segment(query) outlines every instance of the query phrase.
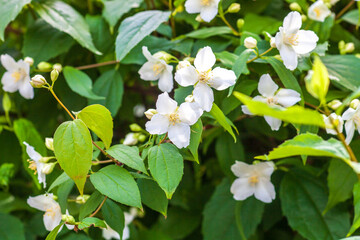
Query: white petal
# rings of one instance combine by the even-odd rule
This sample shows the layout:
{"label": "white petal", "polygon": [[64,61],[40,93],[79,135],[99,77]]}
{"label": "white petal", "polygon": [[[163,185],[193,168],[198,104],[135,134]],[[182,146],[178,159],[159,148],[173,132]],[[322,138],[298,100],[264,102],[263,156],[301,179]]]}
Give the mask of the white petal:
{"label": "white petal", "polygon": [[256,171],[262,176],[266,178],[270,178],[271,175],[274,171],[275,164],[271,161],[267,161],[269,162],[261,162],[254,165],[253,165]]}
{"label": "white petal", "polygon": [[279,130],[280,127],[282,122],[280,119],[278,119],[268,116],[264,116],[264,117],[266,121],[269,125],[273,131],[275,131]]}
{"label": "white petal", "polygon": [[177,123],[179,124],[171,125],[169,127],[168,134],[169,138],[174,144],[176,147],[180,148],[184,148],[188,146],[190,141],[190,127],[188,124],[184,123]]}
{"label": "white petal", "polygon": [[37,209],[41,211],[45,211],[59,204],[52,198],[52,194],[47,194],[49,195],[39,195],[35,197],[29,197],[27,200],[27,204],[31,207]]}
{"label": "white petal", "polygon": [[322,0],[319,0],[314,3],[308,8],[308,17],[313,20],[317,21],[324,22],[325,18],[331,14],[331,12],[327,6]]}
{"label": "white petal", "polygon": [[344,120],[349,120],[353,117],[356,112],[356,110],[352,108],[349,108],[343,113],[342,118]]}
{"label": "white petal", "polygon": [[19,88],[20,84],[19,80],[17,83],[14,78],[10,72],[5,72],[2,77],[1,82],[3,86],[3,90],[7,92],[12,92],[10,93],[16,92]]}
{"label": "white petal", "polygon": [[144,80],[151,81],[158,80],[160,77],[161,76],[154,71],[154,67],[156,64],[157,63],[150,62],[146,62],[139,70],[138,72],[140,76],[140,78]]}
{"label": "white petal", "polygon": [[50,211],[46,211],[43,217],[44,223],[46,230],[50,231],[60,224],[62,217],[62,216],[59,204],[58,206],[52,207]]}
{"label": "white petal", "polygon": [[40,162],[37,162],[36,164],[37,170],[38,180],[40,184],[43,183],[43,187],[46,188],[46,174],[42,172],[42,171],[44,164]]}
{"label": "white petal", "polygon": [[168,117],[165,116],[160,114],[155,114],[151,119],[151,120],[146,123],[145,126],[147,131],[151,134],[163,134],[167,132],[168,130],[169,122]]}
{"label": "white petal", "polygon": [[155,63],[159,61],[158,59],[152,56],[152,54],[151,54],[146,46],[143,46],[142,48],[142,52],[146,59],[150,62],[151,62]]}
{"label": "white petal", "polygon": [[[22,69],[28,76],[30,72],[30,67],[29,63],[28,63],[21,59],[21,61],[20,59],[17,63],[18,67]],[[30,77],[29,80],[30,82]]]}
{"label": "white petal", "polygon": [[211,87],[215,88],[217,90],[223,90],[228,88],[229,87],[234,85],[236,81],[236,77],[235,73],[231,70],[224,69],[224,68],[217,67],[213,70],[212,71],[212,78],[209,83]]}
{"label": "white petal", "polygon": [[355,130],[355,124],[353,120],[350,120],[346,121],[345,125],[346,137],[345,141],[347,144],[351,144],[350,143],[353,138]]}
{"label": "white petal", "polygon": [[254,194],[255,188],[250,185],[249,182],[248,178],[239,178],[235,180],[231,186],[230,191],[234,196],[233,196],[235,200],[244,200]]}
{"label": "white petal", "polygon": [[203,113],[203,111],[198,103],[194,102],[188,103],[190,102],[185,102],[181,104],[178,110],[178,113],[180,121],[185,123],[191,126],[192,125],[196,123]]}
{"label": "white petal", "polygon": [[250,111],[246,105],[242,105],[241,108],[242,108],[242,112],[245,114],[249,115],[253,115]]}
{"label": "white petal", "polygon": [[298,59],[297,54],[293,48],[294,47],[289,46],[285,44],[282,44],[278,49],[280,53],[280,55],[286,68],[290,70],[294,70],[297,67],[298,63]]}
{"label": "white petal", "polygon": [[275,190],[274,186],[269,180],[260,178],[258,183],[256,185],[254,194],[257,199],[266,203],[270,203],[274,198],[275,200]]}
{"label": "white petal", "polygon": [[158,84],[159,89],[164,92],[171,92],[173,88],[173,76],[172,74],[173,66],[167,65],[165,70],[160,74],[160,76]]}
{"label": "white petal", "polygon": [[177,106],[177,102],[169,97],[168,93],[166,92],[159,95],[156,104],[156,108],[157,112],[164,115],[173,113],[176,110]]}
{"label": "white petal", "polygon": [[269,74],[263,74],[260,78],[258,86],[258,89],[259,93],[265,97],[273,97],[277,89],[278,89],[278,85],[274,82]]}
{"label": "white petal", "polygon": [[218,12],[218,6],[212,5],[208,6],[206,6],[201,9],[200,14],[201,18],[206,22],[210,22],[211,20],[215,18]]}
{"label": "white petal", "polygon": [[231,170],[237,178],[238,177],[248,177],[250,175],[254,168],[253,165],[250,165],[240,161],[236,161],[234,162],[236,163],[231,166]]}
{"label": "white petal", "polygon": [[317,42],[319,39],[317,35],[312,31],[308,30],[300,30],[298,33],[298,40],[297,38],[298,43],[297,45],[293,45],[293,48],[297,54],[305,54],[310,52],[315,49]]}
{"label": "white petal", "polygon": [[302,20],[301,16],[299,12],[294,11],[292,12],[291,12],[284,18],[283,25],[284,30],[287,34],[290,33],[295,33],[300,29],[302,24]]}
{"label": "white petal", "polygon": [[[128,226],[126,224],[123,230],[122,239],[122,240],[126,240],[130,238],[130,230]],[[120,239],[119,237],[118,239]]]}
{"label": "white petal", "polygon": [[198,74],[196,70],[193,66],[187,66],[176,71],[175,76],[175,81],[180,85],[184,87],[194,85],[198,80]]}
{"label": "white petal", "polygon": [[[120,240],[120,236],[119,233],[118,233],[107,225],[107,228],[103,228],[102,230],[102,234],[103,238],[105,238],[107,240],[115,239],[119,239]],[[123,240],[127,238],[124,238],[124,233],[123,235]],[[124,230],[124,232],[126,227],[127,229],[127,226],[125,226]]]}
{"label": "white petal", "polygon": [[38,162],[42,157],[39,153],[35,151],[34,147],[30,146],[28,143],[24,142],[23,143],[26,147],[26,151],[31,160],[35,160],[33,161]]}
{"label": "white petal", "polygon": [[207,46],[203,48],[198,52],[194,61],[194,64],[197,70],[200,71],[207,71],[212,68],[216,61],[216,58],[212,50],[209,46]]}
{"label": "white petal", "polygon": [[1,58],[1,63],[6,70],[11,72],[17,70],[18,68],[18,66],[14,59],[9,55],[7,54],[3,54],[2,56],[1,54],[0,60]]}
{"label": "white petal", "polygon": [[214,102],[214,97],[212,89],[207,85],[202,83],[198,83],[195,87],[193,93],[193,97],[194,95],[195,102],[199,104],[203,110],[208,112],[211,110],[213,102]]}
{"label": "white petal", "polygon": [[130,213],[126,212],[124,212],[124,215],[125,225],[128,225],[133,221],[137,214],[137,210],[135,209],[136,210],[134,215],[131,210],[135,208],[132,208],[130,210]]}
{"label": "white petal", "polygon": [[201,11],[202,7],[201,1],[197,0],[187,0],[185,4],[185,8],[188,13],[199,13]]}
{"label": "white petal", "polygon": [[19,91],[22,96],[27,99],[33,99],[34,97],[34,90],[30,83],[30,79],[28,77],[26,78],[25,78],[19,88]]}
{"label": "white petal", "polygon": [[284,107],[289,107],[294,105],[301,100],[300,94],[296,91],[291,89],[281,89],[276,93],[275,98],[276,98],[275,100],[276,102]]}

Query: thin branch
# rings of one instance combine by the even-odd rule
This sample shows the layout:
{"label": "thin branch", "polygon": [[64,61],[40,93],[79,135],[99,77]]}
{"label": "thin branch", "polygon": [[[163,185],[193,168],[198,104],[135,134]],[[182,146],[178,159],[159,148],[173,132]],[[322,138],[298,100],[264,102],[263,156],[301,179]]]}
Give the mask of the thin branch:
{"label": "thin branch", "polygon": [[106,195],[104,199],[98,207],[89,217],[94,217],[100,210],[104,204],[108,197]]}
{"label": "thin branch", "polygon": [[251,59],[246,62],[247,64],[252,62],[268,53],[274,48],[272,47],[270,47],[270,48],[261,54]]}
{"label": "thin branch", "polygon": [[100,63],[87,65],[75,67],[77,68],[75,69],[82,70],[94,68],[100,67],[108,65],[116,64],[120,62],[116,60],[112,60],[114,61],[111,61]]}
{"label": "thin branch", "polygon": [[337,19],[341,17],[355,2],[355,0],[353,0],[347,4],[336,16],[335,19]]}

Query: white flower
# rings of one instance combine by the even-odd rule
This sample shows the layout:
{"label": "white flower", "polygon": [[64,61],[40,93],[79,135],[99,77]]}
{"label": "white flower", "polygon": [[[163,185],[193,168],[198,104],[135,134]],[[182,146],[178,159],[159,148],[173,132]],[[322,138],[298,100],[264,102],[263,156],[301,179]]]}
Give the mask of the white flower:
{"label": "white flower", "polygon": [[28,143],[24,142],[23,143],[26,147],[26,151],[28,155],[31,158],[28,161],[30,165],[29,166],[30,169],[36,171],[33,173],[38,175],[38,180],[40,184],[43,183],[43,187],[45,188],[46,186],[46,182],[45,165],[46,164],[41,161],[40,161],[43,157],[37,152],[35,151],[34,147],[30,146]]}
{"label": "white flower", "polygon": [[206,22],[210,22],[217,15],[218,11],[218,5],[220,1],[221,0],[187,0],[185,4],[185,8],[188,13],[200,13],[201,18]]}
{"label": "white flower", "polygon": [[163,59],[157,58],[154,56],[149,52],[147,47],[143,46],[142,51],[145,57],[148,61],[141,67],[138,73],[140,74],[140,78],[144,80],[149,81],[159,80],[158,85],[159,89],[164,92],[171,92],[173,88],[173,76],[172,74],[173,66],[167,64]]}
{"label": "white flower", "polygon": [[29,73],[30,69],[30,65],[22,60],[16,61],[10,56],[6,54],[1,56],[1,62],[6,70],[2,77],[1,82],[3,86],[3,90],[7,92],[11,92],[12,93],[18,90],[23,97],[27,99],[32,99],[34,96],[34,90],[30,83],[30,78]]}
{"label": "white flower", "polygon": [[354,135],[354,133],[357,127],[357,129],[360,134],[360,105],[358,105],[356,109],[350,108],[349,108],[343,113],[342,118],[342,119],[346,121],[345,124],[346,138],[345,140],[348,145],[351,141]]}
{"label": "white flower", "polygon": [[144,105],[142,104],[138,104],[134,106],[133,110],[134,116],[139,118],[142,117],[143,117],[144,113],[145,109],[146,110]]}
{"label": "white flower", "polygon": [[331,12],[327,6],[322,0],[318,0],[309,7],[308,12],[308,17],[313,20],[323,22],[331,13]]}
{"label": "white flower", "polygon": [[256,48],[257,44],[257,40],[255,38],[251,37],[246,37],[248,38],[245,38],[244,42],[244,46],[249,49],[251,49]]}
{"label": "white flower", "polygon": [[234,175],[238,177],[233,183],[230,190],[233,195],[235,200],[244,200],[249,197],[253,195],[259,200],[269,204],[275,197],[275,190],[274,186],[271,182],[271,175],[274,170],[274,162],[263,162],[253,165],[249,165],[243,162],[238,161],[230,167]]}
{"label": "white flower", "polygon": [[[337,132],[338,131],[339,132],[341,133],[343,130],[343,120],[340,116],[335,113],[331,113],[328,117],[325,115],[323,115],[324,123],[325,121],[326,132],[329,134],[337,135]],[[337,130],[334,129],[334,123],[337,127]]]}
{"label": "white flower", "polygon": [[[253,100],[260,101],[269,105],[269,106],[288,107],[292,106],[301,100],[300,94],[294,90],[288,89],[279,89],[278,91],[278,86],[274,83],[269,74],[265,74],[260,77],[260,80],[258,86],[258,90],[261,95],[254,97]],[[268,116],[264,116],[267,123],[268,123],[272,130],[277,131],[280,127],[282,121],[278,119]],[[243,112],[246,114],[253,115],[244,104],[242,107]]]}
{"label": "white flower", "polygon": [[27,200],[27,204],[34,208],[35,208],[41,211],[44,211],[45,213],[43,217],[44,224],[47,231],[50,231],[60,224],[62,217],[60,206],[53,198],[53,194],[49,194],[45,195],[41,195],[34,197],[29,197]]}
{"label": "white flower", "polygon": [[194,61],[195,67],[191,65],[180,69],[176,71],[175,75],[175,79],[180,85],[184,87],[194,85],[194,89],[193,94],[195,102],[196,102],[201,106],[203,110],[208,112],[211,110],[214,99],[213,91],[212,91],[211,87],[217,90],[223,90],[235,84],[236,79],[236,75],[233,71],[218,67],[212,70],[212,68],[216,61],[216,58],[210,47],[206,46],[198,52]]}
{"label": "white flower", "polygon": [[286,68],[293,70],[297,67],[298,63],[298,55],[308,53],[312,51],[316,46],[316,44],[319,39],[316,34],[312,31],[308,30],[300,30],[302,23],[301,15],[297,12],[290,12],[285,18],[283,22],[283,27],[280,27],[278,32],[275,37],[275,42],[280,54]]}
{"label": "white flower", "polygon": [[[130,231],[128,226],[133,220],[136,217],[137,213],[136,209],[135,208],[131,208],[130,211],[130,213],[125,212],[124,214],[125,220],[125,224],[122,236],[122,240],[125,240],[130,238]],[[107,227],[106,229],[102,229],[102,235],[106,240],[115,239],[120,239],[120,234],[111,228],[110,228],[106,223]]]}
{"label": "white flower", "polygon": [[128,133],[125,137],[123,144],[125,145],[129,145],[128,146],[137,144],[138,140],[135,136],[135,134],[133,133]]}
{"label": "white flower", "polygon": [[177,102],[170,98],[166,92],[159,95],[156,103],[156,107],[157,113],[146,124],[146,130],[151,134],[163,134],[168,132],[168,136],[171,141],[179,148],[183,148],[189,146],[190,136],[190,126],[197,122],[197,121],[203,112],[197,103],[182,103],[178,108]]}

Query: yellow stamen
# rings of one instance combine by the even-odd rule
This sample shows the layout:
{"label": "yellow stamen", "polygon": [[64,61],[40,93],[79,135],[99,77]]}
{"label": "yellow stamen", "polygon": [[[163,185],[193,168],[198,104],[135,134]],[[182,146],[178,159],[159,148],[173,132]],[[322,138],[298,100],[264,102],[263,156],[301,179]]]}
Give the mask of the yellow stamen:
{"label": "yellow stamen", "polygon": [[159,75],[162,71],[163,73],[164,67],[164,65],[159,63],[160,64],[156,64],[153,66],[153,70],[155,74],[155,75]]}
{"label": "yellow stamen", "polygon": [[10,75],[15,79],[15,82],[17,82],[21,79],[22,75],[21,73],[17,71],[18,72],[14,72]]}
{"label": "yellow stamen", "polygon": [[201,0],[201,5],[205,6],[209,6],[211,4],[211,0]]}
{"label": "yellow stamen", "polygon": [[211,69],[209,69],[209,70],[201,72],[198,71],[199,81],[199,82],[204,83],[208,83],[208,82],[211,78]]}
{"label": "yellow stamen", "polygon": [[317,17],[320,17],[321,13],[321,10],[319,8],[315,8],[314,11]]}
{"label": "yellow stamen", "polygon": [[291,35],[286,35],[284,41],[286,44],[295,46],[298,45],[299,41],[298,43],[298,38],[299,38],[298,34],[289,34]]}
{"label": "yellow stamen", "polygon": [[267,104],[272,106],[277,105],[277,103],[276,99],[272,98],[274,97],[270,97],[268,98],[267,99]]}
{"label": "yellow stamen", "polygon": [[29,160],[26,161],[29,162],[29,167],[28,168],[34,171],[34,175],[38,174],[37,173],[37,167],[35,161]]}
{"label": "yellow stamen", "polygon": [[179,116],[179,115],[176,110],[175,112],[169,115],[169,120],[172,125],[175,125],[176,123],[180,123]]}
{"label": "yellow stamen", "polygon": [[259,182],[258,176],[254,175],[255,176],[251,176],[248,180],[250,184],[250,185],[254,185]]}

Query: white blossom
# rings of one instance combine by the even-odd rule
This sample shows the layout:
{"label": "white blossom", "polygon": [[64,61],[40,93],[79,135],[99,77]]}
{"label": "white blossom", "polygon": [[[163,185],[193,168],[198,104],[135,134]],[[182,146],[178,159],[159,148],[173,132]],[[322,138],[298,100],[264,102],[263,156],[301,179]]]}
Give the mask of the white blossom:
{"label": "white blossom", "polygon": [[[279,89],[278,91],[278,86],[274,83],[269,74],[265,74],[260,77],[260,80],[258,86],[258,90],[261,95],[254,97],[253,100],[260,101],[269,105],[270,106],[276,106],[281,108],[284,107],[289,107],[294,105],[301,100],[300,94],[294,90],[288,89]],[[282,120],[278,119],[268,116],[264,116],[267,123],[268,123],[272,130],[276,131],[279,130]],[[244,104],[242,107],[243,112],[246,114],[253,115]]]}
{"label": "white blossom", "polygon": [[275,190],[274,186],[271,182],[271,175],[274,170],[274,162],[263,162],[253,165],[249,165],[243,162],[238,161],[230,167],[235,176],[238,177],[233,183],[230,190],[233,195],[235,200],[244,200],[249,197],[253,195],[259,200],[269,204],[275,197]]}
{"label": "white blossom", "polygon": [[357,129],[360,134],[360,105],[358,105],[356,109],[350,108],[352,107],[349,108],[343,113],[342,118],[345,122],[346,139],[345,140],[348,145],[351,141],[354,135],[355,130]]}
{"label": "white blossom", "polygon": [[316,46],[316,44],[319,39],[317,35],[313,31],[307,30],[300,30],[302,23],[302,19],[300,13],[296,12],[290,12],[285,18],[283,22],[283,26],[279,28],[279,32],[276,34],[275,39],[276,46],[280,53],[282,59],[286,68],[293,70],[297,67],[298,63],[298,55],[306,54],[312,51]]}
{"label": "white blossom", "polygon": [[195,67],[191,65],[180,69],[176,71],[175,75],[175,79],[180,85],[184,87],[194,85],[194,89],[193,94],[195,102],[196,102],[201,106],[203,110],[208,112],[211,110],[214,99],[213,88],[217,90],[223,90],[235,84],[236,79],[236,75],[232,70],[228,70],[223,68],[217,67],[213,70],[212,68],[216,61],[216,58],[210,47],[206,46],[198,52],[194,61]]}
{"label": "white blossom", "polygon": [[149,52],[147,47],[143,46],[142,51],[147,61],[140,69],[138,73],[140,74],[140,78],[147,81],[152,81],[159,80],[158,85],[159,89],[164,92],[171,92],[173,88],[173,76],[172,74],[173,66],[169,65],[165,62],[165,60],[158,58],[154,55],[153,55]]}
{"label": "white blossom", "polygon": [[[122,240],[125,240],[130,238],[130,233],[129,226],[128,226],[134,219],[137,215],[137,211],[135,208],[131,208],[130,211],[130,213],[125,212],[124,214],[125,220],[125,224],[122,236]],[[102,229],[102,235],[106,240],[115,239],[120,239],[120,237],[119,233],[114,230],[106,224],[107,226],[107,228],[106,229]]]}
{"label": "white blossom", "polygon": [[[324,123],[325,123],[326,131],[328,134],[337,135],[337,133],[338,132],[336,131],[340,132],[340,134],[343,130],[343,120],[340,116],[335,113],[331,113],[329,116],[323,115]],[[336,127],[337,131],[335,130],[334,127],[334,123],[336,126]]]}
{"label": "white blossom", "polygon": [[138,104],[134,106],[133,110],[134,116],[139,118],[144,116],[144,111],[146,110],[144,105],[142,104]]}
{"label": "white blossom", "polygon": [[27,204],[32,207],[45,212],[43,219],[46,230],[49,231],[53,230],[54,228],[60,224],[62,217],[60,206],[53,198],[53,194],[49,194],[45,195],[41,195],[34,197],[29,197],[27,200]]}
{"label": "white blossom", "polygon": [[6,70],[2,77],[1,82],[3,86],[4,91],[13,93],[14,92],[19,91],[22,96],[27,99],[32,99],[34,96],[34,90],[30,83],[30,78],[29,74],[30,70],[30,65],[24,61],[20,60],[16,62],[10,55],[4,54],[6,55],[1,55],[0,59],[3,66]]}
{"label": "white blossom", "polygon": [[331,13],[331,12],[328,7],[322,0],[318,0],[309,7],[308,12],[308,17],[313,20],[323,22]]}
{"label": "white blossom", "polygon": [[218,11],[218,5],[220,1],[221,0],[187,0],[185,4],[185,8],[188,13],[200,13],[200,18],[206,22],[210,22],[217,15]]}
{"label": "white blossom", "polygon": [[34,147],[30,146],[28,143],[24,142],[23,143],[26,147],[26,151],[28,155],[30,158],[30,160],[28,160],[29,164],[29,168],[35,172],[33,173],[38,175],[38,180],[40,184],[43,183],[43,186],[45,189],[46,185],[46,173],[45,175],[46,167],[45,163],[40,160],[43,158],[39,153],[35,151]]}
{"label": "white blossom", "polygon": [[156,109],[157,113],[146,123],[146,130],[151,134],[162,134],[167,133],[170,140],[179,148],[183,148],[189,146],[190,136],[190,126],[196,123],[198,119],[199,119],[203,112],[198,104],[194,102],[192,103],[184,102],[178,107],[177,102],[170,98],[166,92],[159,95],[156,104]]}

